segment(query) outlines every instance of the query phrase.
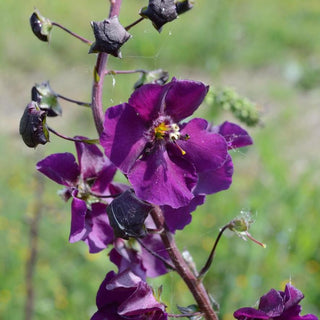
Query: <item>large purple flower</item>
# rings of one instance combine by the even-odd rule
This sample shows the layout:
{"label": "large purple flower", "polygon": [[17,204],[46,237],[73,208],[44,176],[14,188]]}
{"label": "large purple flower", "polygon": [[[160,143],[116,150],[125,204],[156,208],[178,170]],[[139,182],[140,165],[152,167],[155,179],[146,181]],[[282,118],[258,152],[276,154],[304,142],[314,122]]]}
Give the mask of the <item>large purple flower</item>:
{"label": "large purple flower", "polygon": [[302,316],[299,315],[301,311],[301,307],[299,303],[304,297],[301,291],[297,289],[289,283],[285,286],[285,291],[279,291],[272,289],[266,294],[260,298],[258,310],[250,307],[242,308],[234,312],[234,317],[239,320],[256,320],[260,319],[287,320],[319,320],[315,315],[309,314]]}
{"label": "large purple flower", "polygon": [[[80,142],[76,142],[76,147],[79,164],[77,164],[74,156],[70,153],[61,153],[53,154],[49,156],[37,163],[37,169],[42,173],[57,183],[66,187],[62,194],[66,201],[72,196],[71,212],[72,214],[69,242],[75,242],[81,240],[88,244],[90,253],[99,252],[112,242],[113,238],[113,231],[109,224],[108,217],[106,211],[106,204],[100,203],[94,195],[105,195],[110,194],[110,184],[116,171],[115,167],[103,154],[97,146]],[[117,188],[113,186],[112,190],[115,192]]]}
{"label": "large purple flower", "polygon": [[[106,154],[110,159],[128,178],[139,198],[157,205],[167,205],[173,208],[180,208],[188,205],[195,195],[193,191],[198,182],[198,175],[203,172],[214,171],[222,168],[229,159],[227,141],[221,134],[209,131],[207,120],[196,118],[181,124],[182,120],[192,115],[202,102],[208,90],[207,86],[200,82],[173,79],[170,83],[162,86],[157,84],[147,84],[139,88],[131,95],[129,102],[109,108],[106,113],[104,125],[104,131],[100,138]],[[206,190],[202,188],[201,193],[212,193],[210,189]],[[211,181],[214,186],[217,181]]]}
{"label": "large purple flower", "polygon": [[116,274],[112,271],[107,274],[98,291],[96,299],[96,302],[98,310],[91,318],[91,320],[119,320],[123,319],[146,320],[167,320],[167,315],[165,312],[165,307],[156,300],[152,292],[151,287],[128,269],[118,274]]}

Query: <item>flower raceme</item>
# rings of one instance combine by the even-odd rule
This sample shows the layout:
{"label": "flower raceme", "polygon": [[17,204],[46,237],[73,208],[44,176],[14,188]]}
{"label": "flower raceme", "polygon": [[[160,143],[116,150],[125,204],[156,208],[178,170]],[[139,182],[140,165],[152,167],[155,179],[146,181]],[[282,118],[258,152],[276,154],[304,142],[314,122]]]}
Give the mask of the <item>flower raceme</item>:
{"label": "flower raceme", "polygon": [[114,238],[113,231],[109,223],[106,209],[107,205],[103,203],[99,203],[92,193],[98,195],[110,195],[110,193],[117,193],[122,190],[117,190],[116,186],[110,185],[116,171],[115,167],[103,154],[97,146],[81,142],[75,142],[79,164],[77,164],[74,156],[70,153],[59,153],[50,155],[37,163],[37,170],[45,175],[57,183],[66,187],[62,194],[65,201],[72,197],[71,212],[72,216],[71,221],[71,228],[69,242],[75,242],[81,240],[87,244],[91,253],[99,252],[112,242]]}
{"label": "flower raceme", "polygon": [[[105,115],[104,130],[99,140],[108,158],[126,175],[138,198],[157,205],[166,205],[174,209],[188,206],[194,197],[213,193],[226,189],[230,186],[233,169],[232,161],[227,149],[248,145],[253,142],[246,132],[238,126],[228,123],[222,132],[219,127],[211,128],[206,120],[199,118],[195,118],[187,122],[181,122],[193,114],[203,101],[209,88],[201,82],[186,80],[173,80],[165,85],[153,84],[144,85],[134,91],[128,102],[108,108]],[[239,134],[245,137],[237,145]],[[224,137],[226,131],[229,138]]]}

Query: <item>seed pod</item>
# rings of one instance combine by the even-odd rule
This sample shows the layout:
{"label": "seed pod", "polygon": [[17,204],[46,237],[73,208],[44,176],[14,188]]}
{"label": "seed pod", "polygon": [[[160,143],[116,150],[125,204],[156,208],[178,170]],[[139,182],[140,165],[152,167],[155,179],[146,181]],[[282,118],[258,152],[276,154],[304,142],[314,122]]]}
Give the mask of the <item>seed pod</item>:
{"label": "seed pod", "polygon": [[45,42],[49,42],[50,33],[52,28],[52,24],[50,20],[49,19],[42,16],[38,10],[35,10],[33,14],[31,15],[30,20],[30,24],[33,32],[40,40]]}
{"label": "seed pod", "polygon": [[121,58],[120,47],[127,41],[132,37],[120,23],[117,16],[115,16],[108,19],[98,22],[92,21],[91,25],[93,29],[95,37],[95,41],[90,48],[89,53],[105,52],[114,56]]}
{"label": "seed pod", "polygon": [[176,6],[174,2],[174,0],[149,0],[149,2],[148,6],[141,9],[139,14],[143,17],[148,19],[152,21],[153,26],[155,27],[158,32],[161,32],[162,28],[162,26],[166,23],[171,21],[177,18],[178,15],[176,10]]}
{"label": "seed pod", "polygon": [[39,144],[46,144],[49,140],[49,132],[46,123],[46,112],[40,109],[37,102],[33,101],[27,105],[20,121],[19,132],[24,142],[28,147],[35,148]]}
{"label": "seed pod", "polygon": [[57,95],[51,88],[48,81],[40,84],[35,84],[31,91],[31,97],[32,101],[36,101],[39,105],[40,109],[46,111],[48,117],[54,117],[62,114],[62,109],[58,102],[58,97]]}
{"label": "seed pod", "polygon": [[107,213],[109,218],[110,224],[114,231],[115,236],[121,238],[125,239],[129,239],[129,237],[137,238],[141,238],[145,236],[146,232],[144,226],[144,222],[153,206],[137,198],[133,190],[129,189],[113,200],[107,208]]}

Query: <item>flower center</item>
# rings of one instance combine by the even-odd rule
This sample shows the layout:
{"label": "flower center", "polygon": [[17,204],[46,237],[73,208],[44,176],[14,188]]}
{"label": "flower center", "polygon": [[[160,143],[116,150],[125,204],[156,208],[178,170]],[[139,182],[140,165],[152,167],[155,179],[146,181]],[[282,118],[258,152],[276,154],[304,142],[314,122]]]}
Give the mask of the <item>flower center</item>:
{"label": "flower center", "polygon": [[168,139],[172,141],[178,140],[180,137],[180,130],[178,125],[174,123],[175,124],[167,124],[164,122],[162,122],[154,128],[154,133],[155,139],[159,140],[162,139]]}

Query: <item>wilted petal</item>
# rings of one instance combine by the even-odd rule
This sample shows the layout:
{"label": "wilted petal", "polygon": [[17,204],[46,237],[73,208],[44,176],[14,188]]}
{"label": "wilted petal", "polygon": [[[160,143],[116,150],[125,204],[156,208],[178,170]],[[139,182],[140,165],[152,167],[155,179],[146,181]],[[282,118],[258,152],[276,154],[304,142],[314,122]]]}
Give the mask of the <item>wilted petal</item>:
{"label": "wilted petal", "polygon": [[101,145],[104,147],[106,155],[122,172],[127,173],[141,153],[144,148],[147,141],[144,135],[145,129],[146,131],[145,125],[141,118],[137,115],[135,110],[129,105],[127,103],[107,109],[104,124],[104,130],[100,138]]}
{"label": "wilted petal", "polygon": [[39,171],[57,183],[66,186],[71,187],[76,185],[79,177],[80,173],[79,167],[74,156],[70,153],[56,153],[58,154],[53,154],[38,162],[36,167],[38,171]]}
{"label": "wilted petal", "polygon": [[168,205],[174,208],[188,205],[193,197],[193,193],[191,191],[197,180],[195,170],[191,164],[181,158],[174,159],[174,161],[169,158],[168,153],[164,150],[164,146],[160,146],[154,149],[146,158],[145,160],[137,160],[134,166],[128,174],[128,178],[132,185],[135,191],[137,196],[141,199],[157,205]]}
{"label": "wilted petal", "polygon": [[174,122],[178,122],[193,114],[196,109],[200,106],[206,95],[209,87],[200,82],[188,80],[176,80],[174,77],[173,80],[165,86],[169,86],[165,99],[165,113],[171,116]]}
{"label": "wilted petal", "polygon": [[226,140],[219,134],[211,133],[206,130],[207,126],[207,120],[196,118],[190,121],[182,128],[181,133],[183,135],[188,135],[189,138],[185,140],[180,140],[176,143],[187,153],[183,156],[195,165],[197,172],[200,172],[210,170],[214,170],[222,166],[225,162],[228,156]]}
{"label": "wilted petal", "polygon": [[226,160],[222,167],[215,170],[206,171],[198,173],[198,183],[194,191],[194,194],[212,194],[229,188],[232,182],[233,168],[232,158],[228,155]]}

